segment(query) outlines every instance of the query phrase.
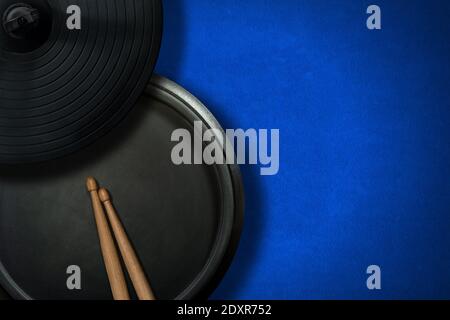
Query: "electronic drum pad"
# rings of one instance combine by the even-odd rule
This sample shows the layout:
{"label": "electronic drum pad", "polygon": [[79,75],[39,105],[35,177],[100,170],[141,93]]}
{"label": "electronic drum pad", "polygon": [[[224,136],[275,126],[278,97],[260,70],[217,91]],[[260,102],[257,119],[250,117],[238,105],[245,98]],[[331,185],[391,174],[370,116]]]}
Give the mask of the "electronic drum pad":
{"label": "electronic drum pad", "polygon": [[49,160],[74,152],[93,142],[119,123],[135,104],[150,79],[159,51],[162,29],[162,8],[159,0],[0,0],[0,86],[0,163],[25,163]]}
{"label": "electronic drum pad", "polygon": [[[91,175],[111,191],[114,203],[144,268],[157,299],[181,299],[206,298],[219,282],[230,263],[236,249],[241,230],[243,215],[243,189],[238,166],[229,164],[201,165],[174,165],[171,155],[177,143],[171,141],[172,132],[181,128],[194,137],[198,130],[194,122],[203,123],[203,130],[215,128],[224,134],[220,126],[207,109],[189,93],[169,80],[155,76],[132,112],[117,128],[88,147],[65,158],[40,163],[0,167],[0,282],[12,297],[23,299],[112,299],[111,292],[101,254],[90,200],[85,185],[85,178]],[[73,264],[81,268],[81,290],[68,290],[66,269]]]}

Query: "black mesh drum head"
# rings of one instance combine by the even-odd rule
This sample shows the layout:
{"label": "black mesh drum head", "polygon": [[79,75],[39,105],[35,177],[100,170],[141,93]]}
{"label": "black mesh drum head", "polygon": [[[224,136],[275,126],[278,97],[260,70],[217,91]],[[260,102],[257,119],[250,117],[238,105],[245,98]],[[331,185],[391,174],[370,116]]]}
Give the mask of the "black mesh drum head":
{"label": "black mesh drum head", "polygon": [[[206,298],[220,281],[231,261],[239,241],[243,219],[243,187],[238,166],[233,164],[195,165],[175,165],[171,159],[171,152],[176,143],[171,141],[173,130],[184,129],[193,136],[197,132],[194,123],[201,122],[206,129],[214,128],[223,132],[219,124],[205,106],[184,89],[167,79],[154,76],[146,90],[128,117],[113,131],[82,150],[64,158],[38,163],[15,165],[10,168],[0,167],[0,283],[13,298],[45,300],[94,300],[112,299],[111,291],[102,257],[89,195],[85,186],[86,177],[92,175],[103,186],[110,190],[120,217],[147,274],[157,299],[189,299]],[[66,268],[71,265],[78,265],[82,271],[81,290],[68,290]]]}

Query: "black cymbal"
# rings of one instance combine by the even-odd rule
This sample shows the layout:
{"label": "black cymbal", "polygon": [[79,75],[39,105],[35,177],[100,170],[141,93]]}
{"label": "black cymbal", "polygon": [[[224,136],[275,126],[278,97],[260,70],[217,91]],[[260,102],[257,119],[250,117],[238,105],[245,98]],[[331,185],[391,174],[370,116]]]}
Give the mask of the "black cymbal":
{"label": "black cymbal", "polygon": [[[159,51],[162,29],[162,10],[160,0],[0,0],[0,17],[2,21],[0,28],[0,163],[20,163],[44,161],[71,153],[94,141],[116,125],[135,104],[150,79]],[[74,4],[81,9],[81,29],[70,30],[67,26],[68,8]]]}

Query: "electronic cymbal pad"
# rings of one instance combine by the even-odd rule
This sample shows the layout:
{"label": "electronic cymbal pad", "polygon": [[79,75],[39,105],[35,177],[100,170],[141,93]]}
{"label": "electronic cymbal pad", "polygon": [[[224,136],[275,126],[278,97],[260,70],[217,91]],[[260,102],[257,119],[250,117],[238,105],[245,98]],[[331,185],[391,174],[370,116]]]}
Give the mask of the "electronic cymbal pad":
{"label": "electronic cymbal pad", "polygon": [[0,163],[23,163],[49,160],[74,152],[94,141],[118,124],[135,104],[151,77],[160,47],[162,28],[162,10],[160,0],[0,0],[0,112]]}

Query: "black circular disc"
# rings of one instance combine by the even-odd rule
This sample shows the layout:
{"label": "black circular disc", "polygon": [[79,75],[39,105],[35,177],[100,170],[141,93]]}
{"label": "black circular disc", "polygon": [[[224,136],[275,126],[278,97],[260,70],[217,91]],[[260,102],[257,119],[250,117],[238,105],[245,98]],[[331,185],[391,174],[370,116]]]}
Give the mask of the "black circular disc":
{"label": "black circular disc", "polygon": [[[85,178],[90,175],[95,176],[102,186],[109,188],[118,212],[140,258],[158,299],[181,299],[206,298],[219,282],[233,257],[240,235],[243,216],[243,190],[238,166],[232,165],[175,165],[171,160],[171,152],[176,143],[170,141],[174,129],[184,128],[194,135],[194,121],[202,121],[205,127],[221,130],[220,126],[204,106],[182,88],[164,78],[154,77],[146,92],[125,121],[112,132],[85,149],[67,157],[43,163],[8,166],[0,166],[0,282],[13,298],[25,299],[112,299],[101,253],[89,196],[85,188]],[[82,290],[68,291],[66,268],[71,265],[78,265],[82,271]]]}
{"label": "black circular disc", "polygon": [[[162,29],[162,10],[160,0],[0,0],[0,15],[4,20],[0,28],[0,163],[23,163],[43,161],[63,156],[78,150],[94,141],[118,124],[135,104],[150,79],[159,51]],[[23,3],[39,12],[39,19],[21,39],[11,36],[4,24],[9,11],[19,3]],[[68,23],[75,12],[71,6],[77,6],[80,10],[80,29],[68,29]]]}

